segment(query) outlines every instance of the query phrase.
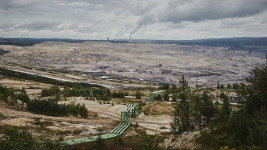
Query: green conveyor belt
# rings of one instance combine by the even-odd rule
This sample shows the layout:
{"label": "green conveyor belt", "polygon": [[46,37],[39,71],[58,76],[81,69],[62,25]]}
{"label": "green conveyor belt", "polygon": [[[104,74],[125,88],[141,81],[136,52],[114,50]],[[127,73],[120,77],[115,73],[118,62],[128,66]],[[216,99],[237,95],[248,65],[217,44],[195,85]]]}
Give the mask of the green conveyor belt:
{"label": "green conveyor belt", "polygon": [[[97,136],[92,136],[88,137],[66,140],[62,143],[64,143],[68,145],[72,145],[84,143],[91,142],[98,140],[99,138],[103,139],[107,139],[115,137],[121,134],[128,128],[131,123],[130,124],[130,119],[132,116],[136,116],[138,113],[136,110],[136,106],[133,104],[127,104],[121,112],[121,115],[120,124],[114,128],[111,132]],[[149,97],[146,101],[145,103],[148,104],[150,104],[153,99],[154,101],[154,98],[155,94],[162,93],[166,92],[164,91],[166,90],[160,90],[162,91],[157,91],[151,92]]]}

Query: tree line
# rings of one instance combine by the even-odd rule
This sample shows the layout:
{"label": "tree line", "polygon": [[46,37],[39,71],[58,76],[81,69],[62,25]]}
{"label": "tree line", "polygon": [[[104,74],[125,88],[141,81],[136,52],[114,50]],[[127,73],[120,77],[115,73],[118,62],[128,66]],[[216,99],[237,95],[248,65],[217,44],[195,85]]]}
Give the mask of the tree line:
{"label": "tree line", "polygon": [[27,73],[18,72],[11,70],[10,70],[3,68],[0,67],[0,74],[9,77],[13,77],[28,80],[34,81],[42,83],[51,84],[60,86],[75,87],[73,86],[80,87],[84,87],[89,88],[93,87],[97,88],[101,88],[105,89],[105,88],[99,85],[90,84],[86,83],[82,83],[72,82],[61,81],[54,79],[49,78],[36,75],[26,74]]}
{"label": "tree line", "polygon": [[[12,106],[14,106],[18,104],[17,100],[19,100],[22,102],[22,106],[24,106],[24,104],[27,104],[27,110],[35,113],[48,115],[53,116],[63,116],[72,115],[76,116],[80,115],[82,117],[88,117],[88,112],[87,108],[83,105],[79,105],[79,104],[76,105],[72,103],[70,104],[59,104],[57,103],[59,99],[60,98],[56,97],[53,99],[44,100],[38,99],[30,100],[29,96],[27,94],[25,89],[23,88],[22,90],[18,90],[19,92],[17,95],[15,90],[11,88],[7,88],[2,86],[0,86],[0,100],[4,101],[8,104]],[[51,88],[52,92],[53,90],[57,91],[59,90],[56,86]]]}
{"label": "tree line", "polygon": [[[18,98],[22,103],[26,103],[31,100],[30,99],[26,92],[25,88],[24,88],[21,90],[15,90],[12,88],[2,87],[4,86],[0,85],[0,100],[2,100],[6,102],[8,104],[12,106],[16,105],[17,103]],[[20,92],[18,94],[14,93],[16,92]]]}
{"label": "tree line", "polygon": [[75,104],[74,103],[68,104],[58,104],[56,101],[52,100],[43,100],[36,99],[29,101],[27,104],[27,110],[38,114],[43,114],[51,116],[66,116],[71,115],[76,116],[80,115],[82,117],[88,117],[88,111],[85,105]]}
{"label": "tree line", "polygon": [[60,99],[60,95],[63,95],[64,97],[65,98],[74,96],[77,97],[79,96],[86,97],[86,99],[90,98],[91,99],[102,100],[106,100],[104,101],[110,100],[112,96],[112,92],[108,89],[96,88],[89,88],[82,86],[75,86],[72,88],[66,86],[65,85],[63,90],[60,90],[58,86],[56,85],[55,85],[48,88],[43,88],[41,93],[41,97],[56,96],[58,101]]}

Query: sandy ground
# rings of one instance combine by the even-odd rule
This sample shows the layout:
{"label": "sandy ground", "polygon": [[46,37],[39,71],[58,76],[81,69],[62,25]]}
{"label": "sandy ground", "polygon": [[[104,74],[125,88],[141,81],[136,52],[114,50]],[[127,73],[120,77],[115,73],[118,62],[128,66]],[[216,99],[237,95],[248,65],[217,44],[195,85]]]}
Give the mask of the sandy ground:
{"label": "sandy ground", "polygon": [[[4,105],[0,105],[0,116],[1,114],[0,122],[0,126],[4,126],[3,125],[7,126],[26,127],[35,128],[40,129],[40,125],[36,123],[39,119],[39,122],[43,123],[46,130],[48,129],[54,132],[58,132],[65,133],[67,134],[65,138],[70,138],[100,133],[100,131],[104,131],[107,132],[111,130],[111,129],[115,127],[114,122],[113,120],[108,118],[98,117],[94,119],[90,117],[86,119],[73,117],[55,117],[36,114],[24,111],[19,111],[14,109],[8,108]],[[77,133],[75,135],[75,132],[79,132]]]}
{"label": "sandy ground", "polygon": [[[28,81],[16,80],[4,78],[5,79],[0,79],[0,85],[5,86],[11,88],[18,89],[22,89],[23,87],[26,88],[32,88],[30,87],[39,88],[46,88],[52,86],[48,84],[39,83],[39,82]],[[36,90],[35,88],[34,90]],[[38,88],[37,90],[39,90]]]}
{"label": "sandy ground", "polygon": [[[57,131],[67,131],[69,128],[75,130],[81,130],[83,135],[95,134],[99,132],[97,131],[102,128],[106,129],[107,132],[113,127],[107,123],[111,123],[112,118],[112,122],[120,120],[120,113],[126,105],[121,105],[128,102],[126,101],[123,103],[119,104],[115,102],[113,107],[110,101],[110,104],[100,104],[95,101],[84,100],[84,97],[70,97],[65,101],[61,101],[58,103],[69,103],[73,102],[76,103],[85,104],[85,105],[89,111],[97,113],[99,117],[103,119],[108,117],[107,121],[102,125],[100,120],[97,124],[90,122],[94,124],[82,123],[78,122],[77,124],[67,122],[69,118],[72,122],[74,117],[70,117],[63,119],[63,122],[61,117],[51,117],[42,115],[32,114],[28,112],[22,112],[7,108],[3,106],[0,112],[2,114],[5,116],[5,119],[1,120],[0,125],[19,126],[24,126],[39,127],[33,124],[36,122],[36,118],[44,119],[43,122],[52,122],[52,126],[48,126],[45,128]],[[171,121],[170,116],[166,115],[154,116],[147,116],[142,114],[132,119],[132,123],[139,123],[139,125],[147,129],[151,129],[151,131],[168,132],[169,130],[169,124]],[[0,79],[0,84],[7,87],[11,87],[15,89],[21,89],[24,87],[31,98],[34,98],[40,95],[42,89],[26,89],[31,87],[40,88],[47,88],[52,86],[48,84],[44,84],[36,82],[29,81],[25,81],[3,78],[2,76]],[[150,106],[154,107],[153,102]],[[84,121],[83,119],[78,121]],[[141,99],[137,101],[142,101]]]}
{"label": "sandy ground", "polygon": [[[68,98],[67,101],[62,101],[59,103],[69,103],[73,102],[81,104],[84,104],[88,110],[95,112],[99,115],[104,117],[108,117],[119,121],[120,119],[120,113],[123,109],[125,106],[126,105],[116,104],[113,106],[110,104],[101,104],[97,103],[97,101],[86,100],[85,101],[83,97],[71,97],[73,98]],[[137,122],[139,125],[147,129],[151,129],[152,131],[161,132],[169,132],[170,130],[170,124],[172,120],[170,116],[168,115],[156,115],[150,116],[152,115],[147,116],[142,113],[135,118],[132,118],[131,121],[134,125]]]}
{"label": "sandy ground", "polygon": [[10,79],[2,77],[1,79],[0,77],[0,85],[10,88],[16,89],[20,89],[25,88],[27,93],[31,99],[33,99],[39,96],[40,96],[40,95],[42,88],[48,88],[53,85],[50,85],[37,82],[29,81],[23,80],[25,81],[20,80]]}

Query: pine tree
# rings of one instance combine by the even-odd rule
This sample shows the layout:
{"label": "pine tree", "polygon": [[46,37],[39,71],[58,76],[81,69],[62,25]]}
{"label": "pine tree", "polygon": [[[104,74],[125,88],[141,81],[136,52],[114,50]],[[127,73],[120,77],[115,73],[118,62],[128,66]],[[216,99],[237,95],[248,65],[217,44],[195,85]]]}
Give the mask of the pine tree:
{"label": "pine tree", "polygon": [[20,94],[18,94],[17,98],[23,102],[28,103],[26,102],[30,101],[30,98],[27,94],[25,88],[22,89]]}
{"label": "pine tree", "polygon": [[189,100],[190,88],[188,85],[188,83],[183,75],[179,81],[180,85],[180,86],[178,90],[178,97],[180,101],[181,102],[174,103],[173,120],[173,121],[171,124],[171,129],[174,134],[182,134],[182,133],[191,129],[192,129],[191,115],[190,102]]}
{"label": "pine tree", "polygon": [[136,99],[141,99],[141,97],[142,93],[140,91],[136,91],[135,95],[136,97]]}
{"label": "pine tree", "polygon": [[173,102],[177,102],[177,99],[178,97],[176,93],[172,95],[172,100]]}
{"label": "pine tree", "polygon": [[227,120],[228,121],[230,117],[231,109],[230,110],[229,100],[228,96],[225,96],[223,99],[223,107],[222,108],[224,113]]}
{"label": "pine tree", "polygon": [[215,115],[215,109],[213,104],[212,97],[209,95],[208,95],[207,91],[204,91],[202,95],[201,113],[204,119],[204,121],[207,125],[210,122]]}
{"label": "pine tree", "polygon": [[80,107],[80,115],[83,117],[88,117],[88,111],[84,104]]}
{"label": "pine tree", "polygon": [[191,103],[192,108],[192,112],[193,122],[194,125],[201,125],[201,105],[202,101],[201,94],[200,96],[197,92],[196,94],[191,95],[190,99],[191,98],[192,105]]}
{"label": "pine tree", "polygon": [[169,101],[169,96],[168,92],[165,92],[163,96],[163,97],[165,101]]}

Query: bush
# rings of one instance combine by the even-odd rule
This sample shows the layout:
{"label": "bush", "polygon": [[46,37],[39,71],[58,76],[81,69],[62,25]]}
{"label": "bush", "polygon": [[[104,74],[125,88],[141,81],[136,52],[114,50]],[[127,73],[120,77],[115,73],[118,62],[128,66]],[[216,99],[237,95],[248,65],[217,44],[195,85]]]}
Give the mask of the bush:
{"label": "bush", "polygon": [[60,90],[58,86],[53,86],[48,89],[46,88],[42,89],[41,97],[53,96],[54,95],[59,95]]}
{"label": "bush", "polygon": [[225,94],[221,94],[220,97],[224,99],[224,103],[223,107],[219,109],[219,112],[217,116],[218,121],[213,124],[210,124],[209,128],[210,132],[202,132],[198,140],[201,145],[207,149],[218,149],[221,147],[228,146],[229,148],[246,149],[266,149],[267,147],[267,95],[267,64],[257,66],[251,71],[249,76],[246,79],[247,83],[234,84],[233,87],[236,91],[238,96],[238,100],[240,104],[238,110],[231,112],[231,108],[229,108],[229,100]]}
{"label": "bush", "polygon": [[155,97],[155,100],[162,100],[162,95],[161,94],[157,94]]}
{"label": "bush", "polygon": [[0,100],[4,100],[3,101],[7,102],[7,104],[14,106],[16,103],[17,105],[17,95],[15,94],[15,90],[11,88],[6,88],[1,85],[0,88]]}
{"label": "bush", "polygon": [[4,136],[0,138],[0,149],[7,150],[65,150],[64,145],[61,144],[59,140],[52,141],[44,136],[40,136],[39,140],[33,138],[32,134],[29,132],[24,130],[20,131],[13,129],[9,129],[5,134]]}
{"label": "bush", "polygon": [[41,100],[36,99],[29,101],[27,104],[27,110],[39,114],[43,114],[51,116],[63,116],[72,115],[76,116],[79,115],[83,117],[87,117],[88,116],[88,112],[87,108],[83,105],[81,106],[78,104],[76,105],[73,103],[65,105],[66,104],[60,105],[55,101],[53,100]]}
{"label": "bush", "polygon": [[166,91],[166,94],[165,92],[163,96],[164,100],[165,101],[169,101],[169,95]]}
{"label": "bush", "polygon": [[141,99],[142,93],[140,91],[136,91],[135,95],[136,97],[136,99]]}
{"label": "bush", "polygon": [[125,93],[120,91],[116,92],[115,90],[112,95],[113,98],[125,98]]}
{"label": "bush", "polygon": [[30,99],[26,92],[25,88],[22,89],[20,94],[18,94],[17,98],[23,102],[28,103],[26,102],[30,101]]}

